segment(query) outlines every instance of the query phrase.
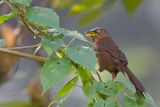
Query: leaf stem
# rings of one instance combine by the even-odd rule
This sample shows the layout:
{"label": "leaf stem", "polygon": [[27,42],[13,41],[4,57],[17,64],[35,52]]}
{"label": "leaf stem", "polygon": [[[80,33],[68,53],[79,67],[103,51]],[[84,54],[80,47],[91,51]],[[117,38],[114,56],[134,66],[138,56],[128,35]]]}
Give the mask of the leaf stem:
{"label": "leaf stem", "polygon": [[100,82],[102,82],[102,80],[99,73],[97,72],[96,72]]}
{"label": "leaf stem", "polygon": [[77,37],[73,37],[69,42],[67,45],[68,48],[73,42],[76,38]]}

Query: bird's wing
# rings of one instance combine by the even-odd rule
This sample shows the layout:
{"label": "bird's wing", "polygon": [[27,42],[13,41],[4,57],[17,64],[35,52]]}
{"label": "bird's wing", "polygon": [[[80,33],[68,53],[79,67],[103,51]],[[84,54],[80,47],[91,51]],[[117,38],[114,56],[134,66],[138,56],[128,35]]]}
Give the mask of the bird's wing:
{"label": "bird's wing", "polygon": [[101,49],[106,52],[110,54],[112,56],[120,60],[123,64],[127,65],[128,63],[127,59],[125,55],[119,48],[114,41],[110,38],[111,39],[106,40],[108,41],[104,43],[106,44],[102,44],[104,45],[100,47],[103,47]]}
{"label": "bird's wing", "polygon": [[110,55],[118,59],[123,63],[126,65],[128,64],[128,61],[126,57],[122,51],[118,49],[116,49],[110,48],[112,49],[108,49],[104,51],[110,54]]}

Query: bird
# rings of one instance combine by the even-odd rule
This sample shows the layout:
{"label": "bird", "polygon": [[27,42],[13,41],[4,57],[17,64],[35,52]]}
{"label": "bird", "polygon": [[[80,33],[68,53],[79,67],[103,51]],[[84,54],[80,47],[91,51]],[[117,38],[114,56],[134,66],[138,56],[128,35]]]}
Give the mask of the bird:
{"label": "bird", "polygon": [[122,74],[127,75],[129,79],[134,86],[137,92],[144,97],[146,90],[142,84],[132,72],[127,66],[128,65],[128,61],[125,55],[120,49],[117,44],[113,41],[109,33],[104,29],[100,27],[97,27],[90,30],[91,31],[86,32],[86,36],[90,37],[93,40],[94,44],[94,51],[95,51],[99,66],[98,70],[100,71],[98,72],[104,72],[102,71],[106,70],[111,73],[112,77],[112,79],[113,81],[116,77],[118,72],[122,72]]}

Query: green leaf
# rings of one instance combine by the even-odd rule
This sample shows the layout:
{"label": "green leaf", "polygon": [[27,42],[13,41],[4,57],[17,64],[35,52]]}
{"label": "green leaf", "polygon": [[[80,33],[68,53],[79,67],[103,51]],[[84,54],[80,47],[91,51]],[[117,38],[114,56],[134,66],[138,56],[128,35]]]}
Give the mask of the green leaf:
{"label": "green leaf", "polygon": [[92,102],[91,100],[87,106],[88,107],[94,107],[95,101],[95,99],[92,100]]}
{"label": "green leaf", "polygon": [[64,33],[66,37],[67,36],[73,38],[75,38],[76,36],[76,38],[86,42],[90,43],[83,35],[76,31],[72,31],[66,30],[68,31]]}
{"label": "green leaf", "polygon": [[70,12],[73,14],[74,13],[79,13],[83,12],[87,9],[87,5],[85,4],[75,4],[70,8]]}
{"label": "green leaf", "polygon": [[6,40],[4,39],[0,39],[0,48],[2,48],[6,47]]}
{"label": "green leaf", "polygon": [[78,76],[75,76],[75,77],[62,87],[55,96],[54,101],[59,99],[60,98],[64,96],[72,89],[73,89],[73,87],[77,84],[78,80]]}
{"label": "green leaf", "polygon": [[[70,12],[71,14],[84,13],[91,11],[93,11],[95,9],[99,8],[104,4],[105,0],[93,0],[95,1],[91,0],[81,0],[80,2],[75,4],[72,6],[71,5]],[[92,5],[90,4],[92,1]]]}
{"label": "green leaf", "polygon": [[55,28],[59,28],[59,16],[52,10],[47,8],[37,7],[31,7],[33,8],[28,8],[26,12],[26,17],[30,22],[35,23],[42,24],[42,25]]}
{"label": "green leaf", "polygon": [[[95,104],[93,107],[104,107],[105,103],[105,101],[101,99],[99,99]],[[105,106],[108,107],[112,107],[110,106]]]}
{"label": "green leaf", "polygon": [[146,100],[146,105],[149,107],[159,107],[157,105],[151,96],[150,96],[147,92],[145,96]]}
{"label": "green leaf", "polygon": [[109,84],[107,84],[107,88],[106,89],[105,94],[109,96],[116,96],[117,94],[122,92],[122,90],[123,90],[121,85],[117,82],[113,82]]}
{"label": "green leaf", "polygon": [[10,0],[11,3],[17,3],[22,4],[29,7],[32,1],[33,0]]}
{"label": "green leaf", "polygon": [[58,50],[58,49],[62,47],[63,43],[63,40],[61,39],[56,39],[53,41],[49,39],[45,38],[43,38],[41,42],[42,46],[49,55],[50,55],[54,52]]}
{"label": "green leaf", "polygon": [[136,95],[136,102],[138,106],[139,107],[145,107],[146,103],[146,99],[141,95],[140,96],[138,92]]}
{"label": "green leaf", "polygon": [[80,19],[78,23],[78,26],[82,27],[87,25],[90,24],[90,23],[95,21],[101,18],[103,14],[103,11],[101,9],[97,9],[92,11],[88,13],[87,13],[82,17]]}
{"label": "green leaf", "polygon": [[97,82],[99,83],[94,82],[93,85],[94,83],[94,87],[96,87],[96,90],[100,93],[107,96],[115,96],[121,92],[122,92],[122,86],[117,82],[107,81],[107,83]]}
{"label": "green leaf", "polygon": [[50,58],[44,65],[41,70],[40,74],[40,78],[43,88],[43,93],[52,87],[53,87],[59,83],[63,82],[71,72],[70,73],[71,67],[71,65],[69,59],[65,58],[61,59],[55,58]]}
{"label": "green leaf", "polygon": [[90,83],[91,78],[91,74],[89,70],[82,68],[84,67],[79,67],[78,70],[78,74],[80,75],[82,83],[82,89],[85,96],[91,101],[96,97],[96,90]]}
{"label": "green leaf", "polygon": [[118,74],[115,80],[117,81],[115,82],[118,82],[123,88],[124,93],[125,93],[132,96],[135,95],[136,90],[135,89],[133,85],[131,83],[128,78],[121,73],[118,73]]}
{"label": "green leaf", "polygon": [[133,13],[138,7],[142,2],[144,0],[124,0],[122,1],[124,6],[126,10],[129,15]]}
{"label": "green leaf", "polygon": [[123,99],[124,107],[138,107],[138,106],[134,98],[130,97],[126,95],[124,95],[124,101]]}
{"label": "green leaf", "polygon": [[56,8],[61,9],[66,7],[72,4],[73,2],[73,0],[52,0],[54,8]]}
{"label": "green leaf", "polygon": [[78,46],[80,47],[69,47],[67,50],[68,57],[76,63],[88,68],[89,69],[93,72],[95,71],[95,67],[97,63],[96,57],[94,52],[91,48],[82,46]]}
{"label": "green leaf", "polygon": [[[120,106],[116,100],[112,97],[108,97],[106,100],[105,107],[120,107]],[[130,107],[129,105],[128,107]]]}
{"label": "green leaf", "polygon": [[91,74],[89,70],[82,67],[79,67],[78,69],[78,73],[80,76],[82,82],[90,82],[91,78]]}
{"label": "green leaf", "polygon": [[91,101],[95,98],[96,98],[96,89],[88,82],[83,82],[82,85],[82,89],[85,96]]}
{"label": "green leaf", "polygon": [[0,24],[1,24],[10,19],[14,17],[14,15],[12,11],[11,13],[0,16]]}
{"label": "green leaf", "polygon": [[56,34],[58,36],[63,35],[65,37],[75,38],[87,43],[92,44],[94,43],[92,43],[85,38],[84,35],[83,35],[77,31],[75,30],[71,31],[64,28],[60,28],[58,29],[49,29],[48,32],[53,33],[54,33],[54,37]]}

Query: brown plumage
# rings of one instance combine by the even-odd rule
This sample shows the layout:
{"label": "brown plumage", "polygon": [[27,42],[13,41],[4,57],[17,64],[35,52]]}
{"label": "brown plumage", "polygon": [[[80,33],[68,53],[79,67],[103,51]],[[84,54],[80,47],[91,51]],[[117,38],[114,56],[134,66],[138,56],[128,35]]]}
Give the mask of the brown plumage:
{"label": "brown plumage", "polygon": [[128,67],[127,68],[128,63],[127,59],[123,52],[122,52],[111,38],[106,30],[103,29],[99,27],[98,27],[89,31],[86,35],[92,38],[93,42],[95,43],[94,47],[98,61],[99,65],[99,71],[101,72],[105,70],[109,71],[112,75],[112,77],[113,81],[117,74],[120,70],[123,74],[127,74],[127,75],[129,79],[136,89],[137,93],[138,91],[144,98],[145,89],[143,85],[141,83],[135,76]]}

